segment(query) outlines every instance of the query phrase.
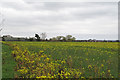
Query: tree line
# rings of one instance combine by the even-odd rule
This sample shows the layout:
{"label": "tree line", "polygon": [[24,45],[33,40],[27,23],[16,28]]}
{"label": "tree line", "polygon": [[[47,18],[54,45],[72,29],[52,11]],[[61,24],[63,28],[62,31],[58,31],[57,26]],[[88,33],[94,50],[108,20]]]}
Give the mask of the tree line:
{"label": "tree line", "polygon": [[76,38],[71,35],[63,36],[59,36],[48,39],[45,38],[47,37],[43,35],[44,39],[41,39],[39,35],[37,34],[35,34],[36,40],[37,41],[74,41]]}

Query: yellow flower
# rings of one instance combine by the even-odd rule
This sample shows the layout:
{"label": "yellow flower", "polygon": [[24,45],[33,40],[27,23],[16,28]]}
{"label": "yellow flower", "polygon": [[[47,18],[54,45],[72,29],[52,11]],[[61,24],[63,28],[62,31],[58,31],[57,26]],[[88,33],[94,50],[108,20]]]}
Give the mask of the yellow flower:
{"label": "yellow flower", "polygon": [[61,61],[62,64],[67,63],[65,61]]}
{"label": "yellow flower", "polygon": [[46,76],[42,76],[39,78],[46,78]]}
{"label": "yellow flower", "polygon": [[82,74],[80,71],[80,76]]}
{"label": "yellow flower", "polygon": [[40,51],[40,53],[43,53],[45,51]]}
{"label": "yellow flower", "polygon": [[88,68],[92,68],[92,65],[88,65]]}
{"label": "yellow flower", "polygon": [[102,65],[101,63],[101,67],[104,67],[103,63]]}
{"label": "yellow flower", "polygon": [[110,70],[107,71],[110,72]]}
{"label": "yellow flower", "polygon": [[37,77],[35,78],[39,78],[41,77]]}
{"label": "yellow flower", "polygon": [[106,72],[103,71],[102,73],[104,74]]}
{"label": "yellow flower", "polygon": [[48,61],[51,59],[47,58],[45,59]]}
{"label": "yellow flower", "polygon": [[34,63],[34,61],[31,61],[31,63]]}
{"label": "yellow flower", "polygon": [[83,78],[85,77],[80,77]]}
{"label": "yellow flower", "polygon": [[68,78],[67,75],[66,78]]}
{"label": "yellow flower", "polygon": [[42,54],[41,57],[44,57]]}
{"label": "yellow flower", "polygon": [[86,60],[88,60],[87,57]]}
{"label": "yellow flower", "polygon": [[18,71],[22,73],[22,74],[26,74],[28,71],[28,69],[25,68],[17,70]]}

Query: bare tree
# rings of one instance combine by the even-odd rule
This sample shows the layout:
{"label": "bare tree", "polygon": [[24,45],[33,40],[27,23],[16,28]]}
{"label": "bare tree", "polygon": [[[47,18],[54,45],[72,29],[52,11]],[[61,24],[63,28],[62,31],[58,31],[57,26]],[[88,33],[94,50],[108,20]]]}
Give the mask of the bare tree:
{"label": "bare tree", "polygon": [[0,30],[1,32],[5,19],[2,13],[0,13]]}
{"label": "bare tree", "polygon": [[42,40],[46,40],[44,39],[48,36],[47,35],[46,33],[41,33],[41,36]]}
{"label": "bare tree", "polygon": [[0,32],[2,29],[1,27]]}

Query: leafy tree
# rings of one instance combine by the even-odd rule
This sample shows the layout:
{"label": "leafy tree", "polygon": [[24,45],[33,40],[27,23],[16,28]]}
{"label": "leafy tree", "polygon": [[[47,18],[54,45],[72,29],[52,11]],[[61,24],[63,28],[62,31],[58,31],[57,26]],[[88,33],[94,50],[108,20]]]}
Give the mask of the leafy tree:
{"label": "leafy tree", "polygon": [[60,41],[72,41],[76,39],[75,37],[72,37],[72,35],[67,35],[66,37],[62,36],[60,36],[54,37],[49,39],[55,41],[57,40]]}
{"label": "leafy tree", "polygon": [[73,35],[67,35],[66,38],[66,40],[71,40],[72,36]]}
{"label": "leafy tree", "polygon": [[72,36],[71,40],[75,40],[77,38],[73,37]]}
{"label": "leafy tree", "polygon": [[62,40],[65,41],[66,41],[66,37],[63,36]]}
{"label": "leafy tree", "polygon": [[2,37],[2,41],[5,41],[5,39],[6,38]]}
{"label": "leafy tree", "polygon": [[116,42],[119,42],[119,40],[116,40]]}
{"label": "leafy tree", "polygon": [[29,41],[33,41],[34,39],[33,38],[29,38]]}
{"label": "leafy tree", "polygon": [[63,36],[57,36],[56,39],[58,40],[62,40]]}
{"label": "leafy tree", "polygon": [[50,39],[54,41],[56,40],[58,40],[54,37]]}
{"label": "leafy tree", "polygon": [[16,38],[18,39],[19,42],[20,40],[20,38]]}
{"label": "leafy tree", "polygon": [[35,34],[35,36],[37,39],[35,40],[40,41],[40,38],[38,34]]}

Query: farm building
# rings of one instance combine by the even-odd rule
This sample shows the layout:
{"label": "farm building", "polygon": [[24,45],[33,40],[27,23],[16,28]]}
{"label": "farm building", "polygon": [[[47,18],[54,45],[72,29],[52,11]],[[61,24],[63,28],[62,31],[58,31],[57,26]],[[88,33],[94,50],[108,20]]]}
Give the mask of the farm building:
{"label": "farm building", "polygon": [[27,39],[23,38],[13,37],[9,35],[5,35],[2,37],[3,41],[25,41]]}

